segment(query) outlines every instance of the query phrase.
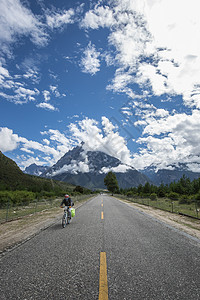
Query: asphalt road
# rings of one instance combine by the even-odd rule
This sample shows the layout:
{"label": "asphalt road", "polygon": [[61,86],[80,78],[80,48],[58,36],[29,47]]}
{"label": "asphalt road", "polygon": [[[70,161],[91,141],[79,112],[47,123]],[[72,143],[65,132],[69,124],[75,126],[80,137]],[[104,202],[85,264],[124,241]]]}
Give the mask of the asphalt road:
{"label": "asphalt road", "polygon": [[119,300],[126,299],[130,300],[139,299],[180,299],[195,300],[200,299],[200,241],[184,234],[155,219],[140,212],[126,204],[111,197],[101,195],[94,198],[76,210],[76,216],[68,226],[63,229],[60,222],[52,226],[20,246],[5,254],[2,258],[0,264],[1,279],[0,284],[0,300],[16,299],[25,300],[50,299],[55,300],[74,299],[98,299],[99,295],[100,253],[105,253],[107,265],[106,267],[107,275],[106,281],[108,285],[108,299]]}

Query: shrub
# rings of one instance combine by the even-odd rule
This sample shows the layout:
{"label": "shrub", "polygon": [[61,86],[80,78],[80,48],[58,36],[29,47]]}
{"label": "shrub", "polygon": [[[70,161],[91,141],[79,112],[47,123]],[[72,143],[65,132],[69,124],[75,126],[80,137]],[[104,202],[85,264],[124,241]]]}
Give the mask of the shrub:
{"label": "shrub", "polygon": [[200,201],[200,193],[199,193],[195,195],[195,200],[196,200]]}
{"label": "shrub", "polygon": [[152,193],[150,196],[150,200],[154,201],[155,200],[157,199],[157,194],[156,193]]}
{"label": "shrub", "polygon": [[179,198],[179,194],[178,194],[175,192],[171,192],[168,194],[168,198],[172,200],[178,200]]}
{"label": "shrub", "polygon": [[132,197],[133,195],[132,191],[128,191],[126,195],[129,197]]}
{"label": "shrub", "polygon": [[190,204],[191,202],[192,201],[188,198],[189,197],[185,195],[181,195],[181,197],[179,201],[179,204]]}

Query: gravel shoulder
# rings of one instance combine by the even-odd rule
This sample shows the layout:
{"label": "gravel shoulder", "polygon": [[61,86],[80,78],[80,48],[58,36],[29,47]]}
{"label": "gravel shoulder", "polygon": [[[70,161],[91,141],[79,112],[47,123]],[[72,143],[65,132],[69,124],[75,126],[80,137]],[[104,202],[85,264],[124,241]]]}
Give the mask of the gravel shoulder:
{"label": "gravel shoulder", "polygon": [[[54,209],[43,211],[34,215],[30,215],[21,219],[20,219],[2,224],[0,224],[0,254],[4,254],[5,252],[10,250],[25,242],[37,234],[41,231],[58,222],[61,221],[63,210],[59,208],[54,208]],[[125,200],[118,199],[147,214],[176,228],[185,232],[190,235],[200,239],[200,221],[183,216],[174,214],[150,207],[148,207]],[[75,204],[75,208],[77,208],[84,204],[88,200],[84,200]]]}

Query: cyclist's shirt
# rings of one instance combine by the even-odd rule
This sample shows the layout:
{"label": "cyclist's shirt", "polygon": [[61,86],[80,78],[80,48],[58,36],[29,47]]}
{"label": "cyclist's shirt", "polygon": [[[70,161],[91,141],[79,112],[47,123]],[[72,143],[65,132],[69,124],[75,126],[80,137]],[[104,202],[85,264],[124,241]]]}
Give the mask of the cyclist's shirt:
{"label": "cyclist's shirt", "polygon": [[61,207],[64,203],[65,206],[73,206],[74,204],[71,198],[66,198],[68,199],[64,198],[61,204]]}

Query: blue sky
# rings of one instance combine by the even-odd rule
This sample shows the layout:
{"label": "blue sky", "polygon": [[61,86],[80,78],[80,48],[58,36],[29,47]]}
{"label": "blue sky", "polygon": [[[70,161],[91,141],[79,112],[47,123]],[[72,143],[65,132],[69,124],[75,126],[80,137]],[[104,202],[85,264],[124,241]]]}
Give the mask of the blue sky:
{"label": "blue sky", "polygon": [[200,172],[200,110],[200,24],[198,12],[200,8],[199,0],[186,1],[180,0],[132,0],[101,1],[1,0],[0,9],[0,150],[9,157],[15,160],[22,169],[33,163],[40,165],[52,165],[69,150],[84,141],[85,150],[103,151],[140,170],[150,166],[155,167],[156,170],[164,168],[171,169],[183,163],[192,171]]}

